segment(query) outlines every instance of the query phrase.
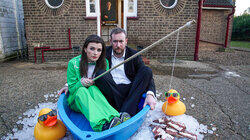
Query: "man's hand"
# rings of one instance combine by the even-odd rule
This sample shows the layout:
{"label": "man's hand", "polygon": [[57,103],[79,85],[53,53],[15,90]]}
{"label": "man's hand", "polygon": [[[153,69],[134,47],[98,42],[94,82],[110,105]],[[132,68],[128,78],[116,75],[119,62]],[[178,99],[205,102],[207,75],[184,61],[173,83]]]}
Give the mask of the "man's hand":
{"label": "man's hand", "polygon": [[156,103],[156,99],[151,95],[149,95],[151,94],[147,95],[143,106],[144,107],[148,104],[150,106],[151,110],[154,110],[155,108]]}
{"label": "man's hand", "polygon": [[58,93],[58,95],[62,95],[60,94],[65,93],[65,96],[67,94],[68,90],[68,86],[66,84],[63,88],[62,87]]}

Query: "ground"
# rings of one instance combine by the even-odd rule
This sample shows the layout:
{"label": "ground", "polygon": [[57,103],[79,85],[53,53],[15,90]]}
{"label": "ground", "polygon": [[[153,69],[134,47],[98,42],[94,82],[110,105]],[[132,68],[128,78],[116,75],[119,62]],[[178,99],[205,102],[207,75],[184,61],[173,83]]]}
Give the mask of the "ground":
{"label": "ground", "polygon": [[[181,97],[187,108],[186,114],[194,117],[201,123],[210,127],[217,127],[213,134],[205,134],[205,139],[249,139],[250,122],[249,117],[250,65],[250,51],[227,50],[224,52],[217,52],[213,50],[204,50],[199,53],[199,62],[177,60],[174,71],[174,75],[171,83],[171,87],[179,91],[182,97]],[[11,132],[14,127],[21,129],[23,126],[15,124],[26,110],[33,108],[39,103],[48,102],[44,96],[49,93],[54,93],[64,85],[66,80],[66,69],[67,63],[63,62],[38,64],[22,62],[16,60],[0,63],[0,122],[0,138]],[[170,86],[172,63],[168,61],[163,61],[151,60],[149,65],[153,70],[156,87],[159,100],[164,100],[162,95]]]}

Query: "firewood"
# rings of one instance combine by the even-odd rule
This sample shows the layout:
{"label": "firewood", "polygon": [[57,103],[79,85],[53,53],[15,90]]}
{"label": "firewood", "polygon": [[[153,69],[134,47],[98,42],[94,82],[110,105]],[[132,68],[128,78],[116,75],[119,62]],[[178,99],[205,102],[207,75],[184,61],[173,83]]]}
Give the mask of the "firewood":
{"label": "firewood", "polygon": [[174,140],[174,137],[171,135],[165,132],[161,127],[157,126],[152,130],[155,135],[155,137],[153,138],[158,139],[160,138],[160,140]]}

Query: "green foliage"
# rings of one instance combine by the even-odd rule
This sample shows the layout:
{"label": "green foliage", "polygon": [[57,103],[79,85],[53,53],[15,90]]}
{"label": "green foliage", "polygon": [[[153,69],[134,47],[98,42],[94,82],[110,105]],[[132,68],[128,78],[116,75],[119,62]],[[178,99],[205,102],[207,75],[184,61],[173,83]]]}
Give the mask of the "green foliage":
{"label": "green foliage", "polygon": [[243,14],[243,15],[235,17],[234,18],[233,25],[232,36],[232,40],[241,40],[250,41],[250,15],[248,14]]}
{"label": "green foliage", "polygon": [[231,47],[237,47],[250,49],[250,41],[231,41]]}

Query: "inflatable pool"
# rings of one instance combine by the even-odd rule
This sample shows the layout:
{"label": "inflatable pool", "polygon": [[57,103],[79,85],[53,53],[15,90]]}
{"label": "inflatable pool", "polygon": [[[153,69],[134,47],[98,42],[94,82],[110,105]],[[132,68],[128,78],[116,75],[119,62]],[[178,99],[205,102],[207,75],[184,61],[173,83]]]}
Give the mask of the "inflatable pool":
{"label": "inflatable pool", "polygon": [[89,122],[88,121],[83,114],[72,111],[67,104],[67,96],[64,95],[66,94],[61,94],[58,101],[58,111],[60,118],[68,129],[72,134],[75,140],[76,139],[87,140],[95,139],[122,140],[126,140],[129,138],[136,132],[143,122],[145,118],[147,113],[150,109],[148,105],[145,107],[138,113],[130,119],[127,121],[117,126],[107,130],[100,132],[94,132],[90,126]]}

